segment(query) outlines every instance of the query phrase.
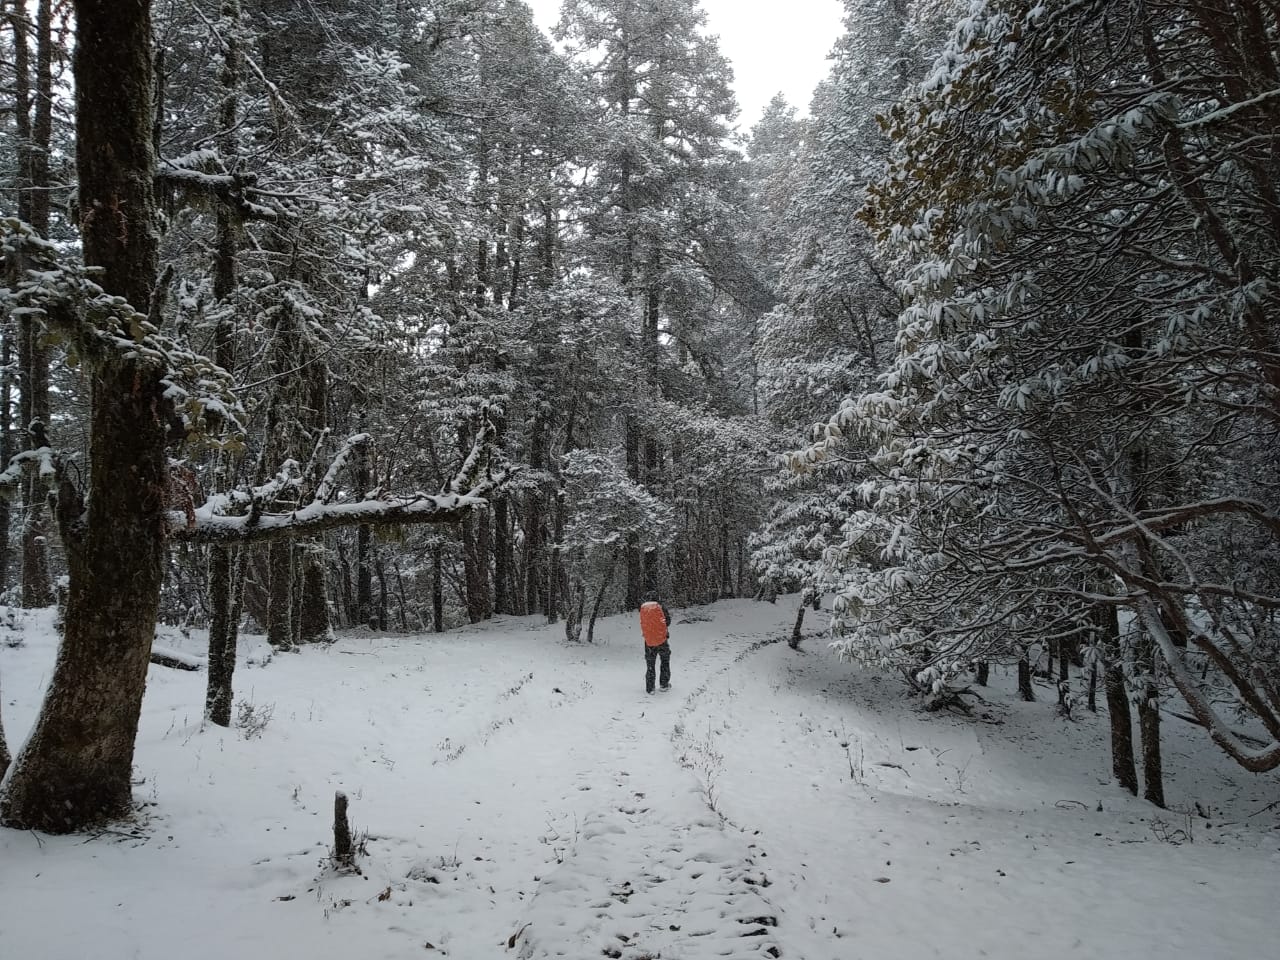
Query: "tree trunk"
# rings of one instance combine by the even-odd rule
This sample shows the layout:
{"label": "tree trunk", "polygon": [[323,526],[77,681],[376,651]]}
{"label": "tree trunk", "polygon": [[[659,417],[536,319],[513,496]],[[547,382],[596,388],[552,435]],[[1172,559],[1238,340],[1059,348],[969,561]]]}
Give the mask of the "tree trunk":
{"label": "tree trunk", "polygon": [[444,603],[443,578],[443,547],[439,543],[432,549],[432,598],[433,630],[437,633],[444,633],[444,617],[443,613]]}
{"label": "tree trunk", "polygon": [[729,529],[727,521],[722,520],[720,531],[721,550],[720,571],[720,588],[719,595],[722,600],[733,596],[733,588],[731,574]]}
{"label": "tree trunk", "polygon": [[362,525],[357,528],[356,549],[356,580],[354,624],[370,626],[373,616],[372,581],[372,531],[368,525]]}
{"label": "tree trunk", "polygon": [[[52,37],[50,0],[39,0],[35,29],[36,61],[34,97],[30,86],[25,16],[12,13],[15,31],[15,56],[20,166],[18,181],[20,218],[26,219],[40,236],[47,238],[50,224],[50,181],[49,154],[52,135]],[[50,422],[48,352],[42,341],[42,326],[34,316],[24,315],[17,324],[19,374],[22,387],[18,422],[29,450],[47,445],[45,431]],[[54,601],[48,568],[45,511],[48,487],[43,479],[33,474],[22,482],[23,519],[21,527],[22,605],[28,608],[49,606]],[[32,109],[35,118],[28,117],[27,110]]]}
{"label": "tree trunk", "polygon": [[[70,583],[64,637],[41,711],[0,795],[0,820],[12,827],[68,832],[129,813],[134,745],[155,626],[165,547],[166,427],[168,405],[160,372],[115,354],[93,371],[88,510],[83,517],[69,481],[59,490],[59,518],[67,548]],[[84,262],[104,268],[97,282],[109,293],[121,296],[146,313],[155,283],[158,250],[153,190],[151,28],[149,3],[144,0],[77,0],[75,74],[79,189]]]}
{"label": "tree trunk", "polygon": [[333,830],[334,841],[332,853],[332,859],[335,866],[341,869],[348,869],[354,866],[355,852],[348,815],[348,798],[344,792],[335,792]]}
{"label": "tree trunk", "polygon": [[286,537],[273,540],[268,544],[268,584],[267,641],[277,651],[287,651],[294,647],[293,614],[293,585],[292,538]]}
{"label": "tree trunk", "polygon": [[553,526],[553,545],[549,559],[547,616],[548,624],[554,623],[558,619],[560,602],[567,601],[567,586],[560,544],[563,540],[565,520],[565,505],[563,491],[555,499]]}
{"label": "tree trunk", "polygon": [[1023,650],[1018,661],[1018,691],[1021,699],[1027,702],[1034,702],[1036,698],[1032,685],[1032,669],[1025,649]]}
{"label": "tree trunk", "polygon": [[232,683],[236,656],[236,625],[232,619],[233,592],[233,548],[215,545],[210,550],[208,598],[210,613],[208,632],[206,715],[211,722],[222,727],[230,727],[233,695]]}
{"label": "tree trunk", "polygon": [[583,613],[585,608],[586,584],[575,576],[572,580],[568,593],[565,615],[565,637],[570,642],[578,642],[581,638]]}
{"label": "tree trunk", "polygon": [[402,573],[398,559],[394,564],[394,569],[396,577],[399,616],[398,618],[401,631],[407,633],[409,629],[407,614],[407,607],[406,592]]}
{"label": "tree trunk", "polygon": [[793,649],[797,649],[802,638],[802,627],[808,604],[808,599],[802,595],[801,601],[798,606],[797,613],[789,641],[789,646]]}
{"label": "tree trunk", "polygon": [[301,584],[302,601],[299,612],[298,632],[301,643],[326,642],[333,639],[329,614],[324,559],[324,546],[322,542],[309,542],[303,548],[301,560]]}
{"label": "tree trunk", "polygon": [[[626,547],[627,579],[625,601],[627,609],[638,609],[644,594],[644,568],[640,543],[637,535],[633,532],[627,534]],[[629,415],[625,419],[625,443],[628,474],[631,480],[639,485],[644,483],[642,464],[640,458],[642,441],[639,428],[633,416]]]}
{"label": "tree trunk", "polygon": [[1123,670],[1118,663],[1108,662],[1104,674],[1104,683],[1109,715],[1113,775],[1120,786],[1136,796],[1138,788],[1132,737],[1132,719]]}
{"label": "tree trunk", "polygon": [[484,591],[480,581],[480,559],[478,555],[477,540],[473,527],[473,518],[466,518],[460,524],[463,548],[464,579],[466,592],[465,602],[469,622],[473,624],[481,622],[484,618],[485,611],[484,600]]}
{"label": "tree trunk", "polygon": [[476,554],[478,585],[480,589],[480,604],[482,611],[482,619],[487,620],[493,616],[493,596],[490,579],[490,561],[493,554],[493,539],[491,531],[491,520],[488,511],[478,511],[475,516],[477,536],[476,541]]}
{"label": "tree trunk", "polygon": [[305,599],[302,572],[302,550],[293,538],[289,538],[290,547],[289,556],[291,577],[290,582],[290,626],[292,643],[296,647],[302,643],[302,615]]}
{"label": "tree trunk", "polygon": [[610,556],[607,568],[594,598],[588,625],[586,640],[589,644],[594,642],[594,629],[602,603],[607,592],[612,583],[617,565],[618,557],[615,553]]}
{"label": "tree trunk", "polygon": [[0,697],[0,781],[2,781],[11,761],[11,756],[8,748],[3,725],[3,699]]}
{"label": "tree trunk", "polygon": [[989,681],[989,661],[982,660],[977,663],[975,673],[975,682],[980,686],[987,686]]}
{"label": "tree trunk", "polygon": [[498,614],[513,614],[511,583],[511,553],[509,531],[509,508],[507,498],[501,495],[494,503],[493,522],[494,586],[494,611]]}
{"label": "tree trunk", "polygon": [[1158,705],[1159,692],[1154,682],[1148,682],[1144,688],[1142,697],[1138,704],[1138,715],[1142,744],[1143,766],[1144,798],[1158,807],[1165,807],[1163,788],[1160,735],[1160,721]]}
{"label": "tree trunk", "polygon": [[356,622],[356,608],[352,588],[351,567],[347,557],[344,539],[339,537],[337,541],[338,562],[340,575],[339,580],[341,609],[343,622],[349,626]]}
{"label": "tree trunk", "polygon": [[388,603],[389,593],[385,565],[385,551],[375,550],[375,566],[378,579],[379,591],[377,610],[377,630],[382,631],[387,630],[389,622]]}
{"label": "tree trunk", "polygon": [[1097,713],[1097,701],[1098,671],[1096,659],[1089,664],[1089,671],[1087,691],[1087,708],[1092,713]]}
{"label": "tree trunk", "polygon": [[[7,464],[13,454],[10,410],[12,390],[10,374],[11,358],[10,326],[6,323],[0,331],[0,463]],[[9,583],[10,557],[10,534],[11,512],[10,500],[6,497],[0,497],[0,592],[7,590]]]}

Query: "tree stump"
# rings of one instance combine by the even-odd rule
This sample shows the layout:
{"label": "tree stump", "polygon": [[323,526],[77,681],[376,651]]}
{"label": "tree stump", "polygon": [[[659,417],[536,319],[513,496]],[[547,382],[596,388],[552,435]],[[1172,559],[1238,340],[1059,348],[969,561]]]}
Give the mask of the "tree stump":
{"label": "tree stump", "polygon": [[347,814],[348,799],[345,793],[339,791],[335,793],[333,830],[334,838],[331,858],[334,865],[340,869],[353,869],[355,864],[355,852],[352,839],[351,829]]}

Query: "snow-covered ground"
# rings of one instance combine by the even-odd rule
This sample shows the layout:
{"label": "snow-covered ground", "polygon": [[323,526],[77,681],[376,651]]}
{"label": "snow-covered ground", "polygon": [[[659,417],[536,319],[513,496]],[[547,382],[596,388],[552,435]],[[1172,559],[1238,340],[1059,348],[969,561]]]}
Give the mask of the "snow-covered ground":
{"label": "snow-covered ground", "polygon": [[[772,641],[788,632],[793,605],[731,601],[675,613],[672,691],[646,696],[638,629],[630,616],[605,620],[595,646],[571,646],[536,619],[506,619],[437,637],[353,636],[260,666],[261,640],[245,641],[236,694],[266,723],[254,737],[201,724],[204,674],[152,666],[135,763],[140,817],[94,836],[55,837],[0,830],[0,957],[44,960],[387,957],[754,958],[1223,958],[1272,956],[1280,890],[1279,778],[1246,774],[1222,758],[1198,730],[1174,718],[1165,721],[1167,797],[1182,813],[1156,810],[1110,784],[1104,717],[1060,720],[1051,703],[1016,703],[1007,677],[995,672],[985,721],[922,714],[901,698],[901,684],[841,665],[815,636],[798,653]],[[21,647],[0,646],[0,687],[6,732],[17,742],[31,723],[55,653],[46,614],[26,617]],[[326,862],[336,790],[349,794],[353,824],[368,835],[360,875],[339,875]],[[201,640],[164,636],[164,646],[198,654]]]}

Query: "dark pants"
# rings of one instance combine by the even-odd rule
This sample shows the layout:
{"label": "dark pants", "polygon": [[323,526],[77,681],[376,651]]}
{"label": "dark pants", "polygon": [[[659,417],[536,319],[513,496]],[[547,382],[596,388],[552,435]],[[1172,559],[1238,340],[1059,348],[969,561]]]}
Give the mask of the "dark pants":
{"label": "dark pants", "polygon": [[655,661],[660,658],[661,662],[659,682],[662,687],[668,687],[670,680],[670,650],[669,641],[655,646],[645,645],[646,673],[645,677],[646,691],[650,693],[654,692],[655,670]]}

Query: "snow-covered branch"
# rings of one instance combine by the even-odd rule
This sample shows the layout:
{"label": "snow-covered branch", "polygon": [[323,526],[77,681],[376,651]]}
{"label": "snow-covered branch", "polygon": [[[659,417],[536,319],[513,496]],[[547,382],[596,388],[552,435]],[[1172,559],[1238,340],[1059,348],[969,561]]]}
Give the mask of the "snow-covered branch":
{"label": "snow-covered branch", "polygon": [[232,376],[208,358],[161,333],[154,322],[123,298],[108,294],[93,281],[94,269],[62,262],[59,250],[22,221],[11,217],[0,220],[0,251],[5,261],[5,286],[0,288],[0,302],[11,317],[28,316],[40,322],[54,338],[67,345],[69,360],[100,366],[122,361],[138,362],[162,371],[166,397],[182,420],[188,436],[208,437],[216,428],[233,442],[243,430],[239,422],[241,408],[232,390]]}
{"label": "snow-covered branch", "polygon": [[340,475],[349,464],[355,451],[372,443],[369,433],[349,437],[339,448],[308,503],[281,510],[279,502],[285,494],[296,494],[304,488],[297,462],[287,460],[272,480],[260,486],[216,495],[192,511],[170,511],[170,537],[175,540],[204,543],[242,543],[263,541],[286,535],[307,534],[354,525],[391,526],[462,521],[472,510],[488,506],[485,496],[505,480],[505,471],[493,469],[495,428],[485,414],[470,451],[444,493],[366,494],[360,490],[360,499],[340,501]]}
{"label": "snow-covered branch", "polygon": [[[275,209],[255,200],[260,195],[253,174],[222,172],[220,159],[211,151],[199,151],[195,154],[171,160],[160,159],[155,178],[161,186],[180,190],[189,196],[198,196],[215,200],[227,206],[242,220],[277,220],[279,215]],[[198,166],[191,161],[194,156],[199,162]],[[216,172],[204,168],[211,168]]]}

